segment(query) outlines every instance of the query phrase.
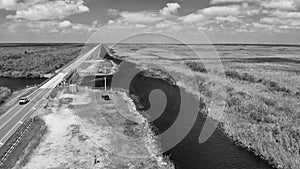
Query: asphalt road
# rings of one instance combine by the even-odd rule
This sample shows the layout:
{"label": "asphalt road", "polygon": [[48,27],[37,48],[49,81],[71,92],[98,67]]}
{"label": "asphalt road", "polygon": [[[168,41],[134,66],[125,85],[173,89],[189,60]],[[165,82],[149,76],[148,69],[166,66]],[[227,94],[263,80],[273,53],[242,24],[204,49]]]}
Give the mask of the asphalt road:
{"label": "asphalt road", "polygon": [[47,82],[40,87],[29,96],[30,100],[30,102],[24,105],[20,105],[18,104],[9,109],[7,112],[0,117],[0,148],[7,141],[20,126],[23,122],[33,114],[38,107],[45,103],[46,103],[46,99],[54,88],[63,80],[65,76],[73,70],[77,68],[83,61],[87,60],[90,56],[95,50],[99,50],[101,46],[99,45],[89,51],[85,54],[79,57],[71,64],[61,71]]}

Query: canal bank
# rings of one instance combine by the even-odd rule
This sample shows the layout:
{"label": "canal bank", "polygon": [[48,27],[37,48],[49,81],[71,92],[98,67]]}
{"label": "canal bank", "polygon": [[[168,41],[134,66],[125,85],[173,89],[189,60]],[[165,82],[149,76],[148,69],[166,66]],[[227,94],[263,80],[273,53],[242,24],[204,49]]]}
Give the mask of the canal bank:
{"label": "canal bank", "polygon": [[[190,131],[184,139],[177,145],[168,151],[163,153],[167,156],[170,156],[170,158],[175,164],[178,169],[183,169],[187,168],[192,169],[241,169],[241,168],[248,169],[273,169],[266,161],[261,159],[251,152],[239,146],[238,146],[219,129],[216,130],[209,140],[202,144],[198,143],[198,139],[201,131],[206,119],[204,115],[199,113],[195,123]],[[178,93],[175,86],[163,80],[155,78],[146,77],[141,73],[136,76],[135,81],[132,82],[130,94],[137,96],[139,102],[142,106],[145,112],[151,104],[149,101],[149,91],[159,88],[161,90],[165,93],[170,104],[169,106],[167,105],[162,116],[152,122],[152,125],[157,128],[157,133],[160,134],[167,130],[174,122],[178,116],[178,107],[175,105],[180,105],[178,98]],[[162,147],[169,143],[161,142]],[[183,88],[180,92],[186,92]],[[151,117],[151,113],[146,115]]]}
{"label": "canal bank", "polygon": [[[195,123],[187,135],[181,142],[168,151],[164,152],[164,156],[169,156],[171,161],[175,163],[177,169],[183,169],[242,169],[240,168],[249,169],[272,169],[272,168],[267,161],[263,160],[250,151],[242,147],[238,146],[228,137],[225,134],[221,129],[217,129],[211,137],[205,143],[201,144],[198,143],[198,139],[206,118],[204,114],[198,113]],[[156,134],[158,135],[164,132],[173,125],[178,116],[178,110],[180,107],[180,95],[191,95],[184,89],[170,83],[163,78],[162,80],[156,76],[152,78],[149,74],[138,70],[131,72],[139,72],[131,81],[129,87],[129,94],[133,99],[138,109],[150,121],[153,114],[145,114],[146,111],[150,109],[152,104],[149,98],[151,91],[158,89],[164,93],[167,99],[166,107],[160,117],[150,123],[155,129]],[[114,84],[120,84],[120,86],[113,86],[121,89],[128,90],[122,86],[122,82],[129,80],[131,75],[121,71],[118,71],[115,76],[119,77],[118,82],[114,82]],[[101,87],[103,79],[93,78],[93,84],[99,84],[100,86],[95,87]],[[162,149],[168,147],[168,143],[160,139],[159,139]]]}

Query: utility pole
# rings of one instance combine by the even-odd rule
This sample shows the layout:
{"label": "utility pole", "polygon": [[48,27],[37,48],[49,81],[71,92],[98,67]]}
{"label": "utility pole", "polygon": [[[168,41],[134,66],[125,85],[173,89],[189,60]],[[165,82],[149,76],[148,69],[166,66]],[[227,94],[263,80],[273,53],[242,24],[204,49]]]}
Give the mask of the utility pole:
{"label": "utility pole", "polygon": [[105,92],[106,90],[106,65],[104,65],[105,73],[104,81],[105,85]]}

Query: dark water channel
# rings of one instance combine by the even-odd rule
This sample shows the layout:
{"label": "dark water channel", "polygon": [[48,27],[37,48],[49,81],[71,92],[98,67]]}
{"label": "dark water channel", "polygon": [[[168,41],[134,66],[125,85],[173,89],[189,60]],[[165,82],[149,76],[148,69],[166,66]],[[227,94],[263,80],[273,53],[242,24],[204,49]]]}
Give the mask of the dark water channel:
{"label": "dark water channel", "polygon": [[[225,136],[223,132],[217,129],[211,137],[205,143],[201,144],[198,143],[198,138],[206,118],[200,114],[197,115],[196,121],[192,128],[184,139],[178,144],[164,153],[165,155],[170,156],[170,159],[176,164],[176,168],[181,169],[272,169],[272,167],[265,161],[256,156],[252,153],[241,147],[235,145],[229,138]],[[180,95],[190,95],[176,86],[170,84],[163,80],[155,78],[147,77],[142,73],[138,73],[133,79],[129,73],[120,71],[117,74],[119,82],[117,82],[115,87],[124,88],[124,81],[130,80],[129,93],[138,96],[140,103],[145,111],[151,107],[149,99],[149,94],[156,89],[163,91],[167,99],[166,106],[161,116],[151,123],[157,128],[157,134],[163,133],[165,131],[174,124],[174,122],[178,116],[178,111],[181,105]],[[89,85],[94,85],[97,87],[103,87],[104,82],[102,77],[93,78],[88,76],[85,80],[94,83],[89,83]],[[169,144],[160,139],[161,146],[163,147]],[[111,82],[112,77],[106,78]],[[151,114],[147,114],[148,118],[151,117]],[[108,82],[109,86],[110,82]]]}
{"label": "dark water channel", "polygon": [[26,78],[8,78],[0,77],[0,86],[7,87],[14,91],[20,90],[26,88],[28,86],[36,85],[41,83],[45,81],[47,79],[43,78],[36,78],[32,79]]}

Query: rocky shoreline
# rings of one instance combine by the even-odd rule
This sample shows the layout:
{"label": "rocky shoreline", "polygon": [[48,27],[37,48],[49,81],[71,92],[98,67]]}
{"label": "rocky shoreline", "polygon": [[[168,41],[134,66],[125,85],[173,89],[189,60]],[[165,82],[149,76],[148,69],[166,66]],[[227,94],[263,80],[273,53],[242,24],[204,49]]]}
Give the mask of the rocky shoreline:
{"label": "rocky shoreline", "polygon": [[145,138],[144,137],[145,146],[151,155],[152,158],[156,159],[158,166],[160,166],[162,168],[169,168],[167,169],[173,168],[175,169],[174,165],[168,158],[164,157],[161,151],[161,149],[159,145],[158,139],[155,135],[149,122],[136,108],[137,107],[138,107],[137,103],[135,103],[133,99],[129,97],[124,93],[123,99],[126,100],[130,109],[130,112],[134,113],[138,119],[138,123],[143,125],[145,130],[147,131],[147,134]]}

